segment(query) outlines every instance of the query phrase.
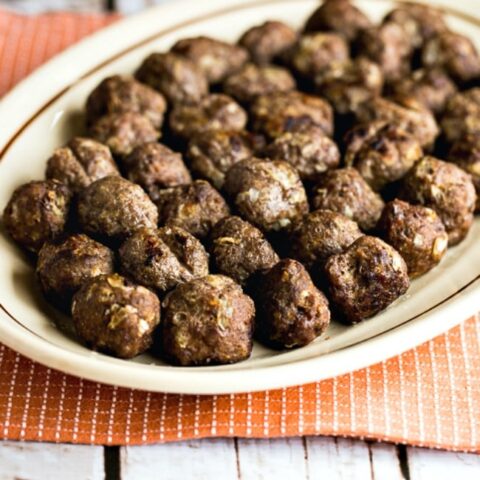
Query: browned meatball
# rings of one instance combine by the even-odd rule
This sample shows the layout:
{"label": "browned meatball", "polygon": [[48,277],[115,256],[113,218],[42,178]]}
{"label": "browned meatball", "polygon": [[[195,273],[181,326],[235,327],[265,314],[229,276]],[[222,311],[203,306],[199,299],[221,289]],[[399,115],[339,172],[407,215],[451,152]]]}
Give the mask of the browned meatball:
{"label": "browned meatball", "polygon": [[206,181],[202,180],[196,180],[188,185],[175,187],[163,190],[159,194],[157,205],[159,210],[160,224],[180,227],[198,238],[205,238],[216,223],[230,213],[228,206],[219,192]]}
{"label": "browned meatball", "polygon": [[72,308],[73,321],[77,335],[92,349],[101,351],[120,358],[129,359],[141,354],[149,348],[152,342],[152,334],[160,321],[160,303],[157,296],[149,290],[133,283],[117,274],[98,276],[86,282],[74,296]]}
{"label": "browned meatball", "polygon": [[162,93],[170,103],[196,103],[208,93],[208,82],[203,72],[190,60],[182,56],[169,52],[165,53],[154,53],[147,57],[135,74],[137,79]]}
{"label": "browned meatball", "polygon": [[383,73],[378,64],[375,63],[364,57],[360,57],[355,59],[341,62],[333,62],[327,66],[324,70],[315,76],[315,82],[318,92],[327,99],[339,114],[355,113],[361,104],[381,94],[384,82]]}
{"label": "browned meatball", "polygon": [[175,106],[170,115],[169,122],[172,132],[176,135],[183,138],[189,138],[195,134],[200,134],[212,130],[243,130],[247,122],[247,115],[243,108],[230,97],[223,94],[210,94],[194,105],[180,104]]}
{"label": "browned meatball", "polygon": [[233,45],[219,40],[203,36],[198,37],[182,39],[176,42],[170,51],[185,57],[192,61],[204,74],[210,83],[218,83],[224,80],[228,76],[241,68],[245,64],[248,59],[248,52],[243,48],[237,45]]}
{"label": "browned meatball", "polygon": [[242,104],[250,104],[257,96],[279,92],[287,92],[295,89],[296,85],[295,80],[288,70],[275,66],[260,66],[250,63],[244,66],[241,70],[228,77],[225,81],[223,86],[225,93],[233,97]]}
{"label": "browned meatball", "polygon": [[91,125],[101,117],[108,114],[116,114],[128,112],[133,112],[141,114],[148,118],[155,128],[160,129],[163,123],[164,115],[166,108],[166,101],[162,94],[130,77],[126,76],[115,75],[105,79],[92,91],[87,100],[86,105],[86,110],[87,124]]}
{"label": "browned meatball", "polygon": [[231,197],[235,206],[243,217],[261,229],[267,232],[288,228],[308,212],[308,204],[306,194],[297,172],[289,163],[282,161],[270,161],[251,158],[235,164],[227,173],[224,188]]}
{"label": "browned meatball", "polygon": [[314,79],[315,75],[327,68],[333,62],[341,62],[346,61],[349,57],[349,48],[347,43],[342,36],[328,32],[319,32],[302,36],[286,55],[288,63],[296,72],[305,77]]}
{"label": "browned meatball", "polygon": [[414,167],[405,178],[400,196],[413,204],[420,204],[435,210],[444,224],[449,237],[449,245],[456,245],[465,238],[473,222],[473,214],[475,209],[476,199],[475,189],[470,175],[454,164],[443,161],[427,155],[419,162]]}
{"label": "browned meatball", "polygon": [[122,245],[119,250],[120,260],[124,273],[133,278],[138,283],[163,293],[175,287],[179,284],[193,279],[202,277],[208,274],[208,255],[201,243],[193,236],[181,228],[168,226],[157,229],[143,228],[133,233]]}
{"label": "browned meatball", "polygon": [[391,85],[393,97],[404,102],[410,102],[419,104],[436,114],[440,114],[444,109],[447,102],[455,93],[457,89],[454,83],[442,70],[436,69],[420,69],[415,71],[409,76],[401,79]]}
{"label": "browned meatball", "polygon": [[284,133],[276,138],[264,151],[265,156],[273,160],[283,160],[289,163],[296,168],[302,180],[307,181],[315,181],[321,173],[338,166],[340,159],[340,154],[337,146],[330,137],[326,136],[324,132],[319,126],[313,124],[311,125],[306,125]]}
{"label": "browned meatball", "polygon": [[56,305],[69,311],[73,295],[79,290],[86,281],[101,274],[109,274],[114,272],[114,254],[110,249],[83,234],[76,234],[68,237],[59,243],[45,243],[39,253],[36,272],[42,290],[47,298]]}
{"label": "browned meatball", "polygon": [[190,174],[183,161],[181,154],[173,151],[164,145],[156,143],[146,143],[135,148],[129,156],[124,161],[127,177],[131,182],[139,184],[148,194],[152,200],[156,201],[159,195],[159,191],[166,188],[187,184],[192,181]]}
{"label": "browned meatball", "polygon": [[46,176],[49,179],[54,179],[69,186],[73,193],[78,193],[93,182],[106,176],[120,175],[120,174],[108,147],[96,141],[87,138],[75,137],[64,147],[58,148],[49,159],[47,163]]}
{"label": "browned meatball", "polygon": [[356,169],[348,167],[340,169],[328,171],[322,175],[313,192],[312,205],[314,209],[325,209],[340,213],[350,219],[356,221],[362,230],[367,231],[371,230],[376,224],[383,210],[384,204],[380,196],[373,191]]}
{"label": "browned meatball", "polygon": [[402,2],[398,7],[393,10],[386,16],[384,21],[389,22],[394,22],[402,27],[413,48],[421,47],[424,42],[436,34],[443,31],[447,28],[442,11],[429,5],[411,2]]}
{"label": "browned meatball", "polygon": [[415,278],[427,272],[437,265],[446,253],[448,245],[448,237],[444,225],[435,211],[429,208],[418,205],[412,205],[400,200],[396,199],[386,205],[379,222],[378,229],[381,237],[398,251],[406,262],[410,278]]}
{"label": "browned meatball", "polygon": [[321,291],[316,288],[304,266],[296,260],[284,259],[278,263],[262,277],[262,285],[256,293],[257,317],[256,333],[261,341],[274,348],[281,349],[285,348],[289,349],[301,347],[310,343],[326,331],[330,321],[330,312],[327,299]]}
{"label": "browned meatball", "polygon": [[294,29],[283,23],[278,21],[268,21],[260,25],[255,26],[246,31],[239,40],[239,44],[246,48],[249,52],[252,60],[259,65],[266,65],[270,63],[274,60],[279,57],[295,43],[297,39],[297,34]]}
{"label": "browned meatball", "polygon": [[468,134],[480,134],[480,88],[473,88],[463,92],[459,92],[451,97],[447,103],[441,123],[443,133],[449,142],[453,142]]}
{"label": "browned meatball", "polygon": [[455,142],[450,150],[448,157],[448,160],[456,164],[471,175],[477,194],[476,212],[480,210],[480,134],[469,134],[462,137]]}
{"label": "browned meatball", "polygon": [[185,366],[193,366],[235,363],[246,359],[251,355],[255,308],[253,302],[232,279],[221,275],[210,275],[182,284],[168,294],[163,303],[164,313],[161,339],[163,354],[170,363]]}
{"label": "browned meatball", "polygon": [[78,201],[78,218],[81,226],[86,233],[96,238],[115,245],[122,241],[136,230],[142,227],[148,227],[152,228],[157,225],[158,217],[157,209],[148,196],[140,186],[120,177],[106,177],[93,183],[81,192]]}
{"label": "browned meatball", "polygon": [[232,278],[241,285],[245,285],[251,276],[267,270],[279,261],[279,257],[264,236],[262,232],[246,221],[237,216],[229,216],[220,221],[212,230],[210,240],[211,246],[210,251],[216,268],[219,272]]}
{"label": "browned meatball", "polygon": [[356,222],[339,213],[328,210],[317,210],[307,215],[303,218],[302,222],[298,224],[292,234],[290,252],[292,257],[300,261],[310,270],[314,269],[323,271],[323,267],[330,256],[344,252],[353,242],[363,235]]}
{"label": "browned meatball", "polygon": [[236,163],[240,161],[254,156],[255,152],[264,147],[263,137],[244,131],[220,130],[213,130],[196,135],[190,140],[187,151],[187,157],[189,161],[189,165],[193,173],[210,181],[215,187],[219,189],[223,187],[225,175],[229,168]]}
{"label": "browned meatball", "polygon": [[367,123],[373,121],[380,121],[394,124],[401,129],[415,136],[418,140],[423,148],[428,149],[432,148],[439,132],[439,129],[434,116],[430,111],[419,106],[404,106],[381,97],[377,97],[368,102],[364,103],[357,111],[357,119],[361,122]]}
{"label": "browned meatball", "polygon": [[417,139],[399,128],[394,124],[387,123],[373,134],[365,139],[359,147],[355,141],[355,148],[349,151],[348,142],[346,146],[345,164],[356,168],[367,182],[374,190],[378,191],[388,184],[402,178],[423,155],[423,151]]}
{"label": "browned meatball", "polygon": [[296,91],[290,92],[279,92],[272,94],[259,96],[254,102],[251,109],[252,119],[254,129],[265,134],[272,139],[297,126],[309,123],[313,123],[319,125],[329,137],[333,135],[333,111],[330,105],[323,99]]}
{"label": "browned meatball", "polygon": [[370,236],[362,236],[357,240],[343,253],[329,257],[325,269],[329,286],[330,298],[343,320],[349,323],[355,323],[373,316],[385,309],[395,300],[406,292],[409,286],[409,278],[406,264],[400,254],[393,248],[378,238]]}
{"label": "browned meatball", "polygon": [[313,13],[308,19],[304,28],[306,32],[317,31],[334,31],[344,36],[349,41],[355,40],[361,31],[368,28],[372,25],[368,17],[348,0],[325,0]]}
{"label": "browned meatball", "polygon": [[33,181],[20,186],[13,193],[3,213],[3,223],[7,232],[22,247],[33,252],[38,252],[45,242],[55,240],[63,234],[68,219],[72,193],[67,186],[54,180]]}
{"label": "browned meatball", "polygon": [[410,61],[412,53],[412,49],[409,38],[405,34],[403,29],[399,24],[392,22],[387,22],[380,25],[374,26],[362,31],[359,37],[359,51],[373,61],[379,64],[384,74],[385,80],[388,82],[402,78],[410,69]]}
{"label": "browned meatball", "polygon": [[480,73],[480,59],[477,49],[471,40],[466,36],[446,30],[430,38],[425,44],[422,51],[422,62],[424,66],[430,68],[437,67],[445,69],[449,75],[461,82],[465,82],[477,77]]}
{"label": "browned meatball", "polygon": [[156,141],[160,136],[160,132],[154,128],[148,118],[138,113],[129,112],[118,114],[110,114],[101,118],[90,127],[90,135],[96,140],[108,146],[114,156],[121,158],[131,153],[134,148],[144,143]]}

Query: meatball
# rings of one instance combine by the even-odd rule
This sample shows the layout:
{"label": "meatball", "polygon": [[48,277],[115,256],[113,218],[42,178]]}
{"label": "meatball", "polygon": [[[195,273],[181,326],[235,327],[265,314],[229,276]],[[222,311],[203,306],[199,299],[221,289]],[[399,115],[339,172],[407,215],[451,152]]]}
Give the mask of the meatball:
{"label": "meatball", "polygon": [[420,48],[426,40],[443,31],[447,28],[444,18],[443,13],[440,9],[428,5],[411,2],[403,3],[393,10],[386,16],[384,21],[396,23],[403,28],[406,36],[409,40],[412,48]]}
{"label": "meatball", "polygon": [[196,64],[185,57],[169,52],[167,53],[154,53],[147,57],[135,74],[137,79],[162,93],[170,103],[196,103],[208,93],[208,81],[204,74]]}
{"label": "meatball", "polygon": [[384,74],[385,80],[388,82],[401,78],[409,72],[410,68],[410,61],[412,54],[412,49],[409,38],[405,34],[403,27],[396,23],[392,22],[387,22],[380,25],[371,27],[361,32],[358,41],[359,45],[358,50],[373,61],[379,64]]}
{"label": "meatball", "polygon": [[164,115],[167,106],[164,96],[153,89],[127,76],[114,75],[105,79],[92,91],[87,100],[86,105],[86,110],[87,124],[90,125],[94,123],[103,116],[109,114],[119,114],[127,112],[133,112],[141,114],[147,117],[155,128],[160,129],[163,123]]}
{"label": "meatball", "polygon": [[156,143],[146,143],[135,148],[129,156],[124,161],[127,177],[131,182],[139,184],[148,194],[152,200],[156,201],[162,189],[190,183],[192,180],[190,174],[183,161],[181,154],[173,151],[164,145]]}
{"label": "meatball", "polygon": [[382,70],[377,64],[364,57],[360,57],[355,59],[341,62],[333,62],[321,72],[315,76],[315,83],[318,92],[328,100],[339,114],[355,113],[361,104],[381,94],[384,82]]}
{"label": "meatball", "polygon": [[180,104],[175,106],[170,115],[169,121],[172,132],[179,137],[186,138],[212,130],[221,130],[225,129],[234,130],[243,130],[247,122],[247,115],[243,108],[230,97],[223,94],[210,94],[194,105]]}
{"label": "meatball", "polygon": [[454,83],[442,70],[436,69],[420,69],[415,71],[409,76],[394,82],[391,86],[393,97],[397,99],[401,102],[409,102],[416,103],[430,110],[435,114],[439,114],[443,111],[448,100],[456,91],[456,87]]}
{"label": "meatball", "polygon": [[330,321],[330,312],[327,299],[321,291],[316,288],[304,266],[296,260],[288,259],[283,259],[262,277],[263,285],[256,294],[257,316],[256,334],[261,341],[274,348],[281,349],[285,348],[289,349],[301,347],[310,343],[326,331]]}
{"label": "meatball", "polygon": [[246,31],[239,40],[239,44],[248,50],[253,61],[259,65],[266,65],[272,62],[294,45],[297,40],[297,34],[294,29],[283,23],[278,21],[268,21],[260,25],[255,26]]}
{"label": "meatball", "polygon": [[212,230],[210,238],[210,251],[216,268],[219,272],[232,278],[241,285],[245,285],[251,276],[266,271],[279,261],[279,257],[264,236],[262,232],[246,221],[237,216],[229,216],[220,221]]}
{"label": "meatball", "polygon": [[395,300],[406,292],[409,286],[409,280],[407,266],[399,253],[393,248],[378,238],[370,236],[362,236],[357,240],[343,253],[331,256],[328,260],[325,267],[326,275],[330,285],[329,290],[330,298],[341,317],[345,321],[352,324],[373,316],[386,308]]}
{"label": "meatball", "polygon": [[295,89],[296,85],[295,81],[289,71],[283,68],[275,66],[259,66],[249,63],[244,66],[240,71],[228,77],[225,81],[223,86],[225,93],[232,96],[239,102],[243,104],[250,104],[256,97],[277,92],[287,92]]}
{"label": "meatball", "polygon": [[203,72],[209,83],[218,83],[224,80],[228,76],[241,68],[248,60],[248,52],[240,46],[234,45],[215,39],[203,36],[198,37],[182,39],[176,42],[171,50],[174,53],[180,55],[189,59]]}
{"label": "meatball", "polygon": [[248,159],[235,164],[227,173],[224,188],[231,197],[236,208],[244,218],[266,232],[279,230],[287,228],[300,219],[308,212],[308,204],[305,190],[296,171],[289,163],[282,161],[272,161],[256,159]]}
{"label": "meatball", "polygon": [[265,156],[273,160],[283,160],[289,163],[296,168],[302,180],[307,181],[315,181],[321,173],[338,166],[340,161],[340,154],[337,146],[323,131],[318,125],[311,124],[284,133],[276,138],[272,143],[268,145],[264,151]]}
{"label": "meatball", "polygon": [[439,129],[434,116],[431,112],[418,106],[404,106],[381,97],[377,97],[368,102],[364,103],[357,111],[357,119],[361,122],[381,121],[394,124],[399,128],[415,136],[423,148],[428,149],[432,148],[439,133]]}
{"label": "meatball", "polygon": [[111,244],[116,245],[141,227],[156,227],[158,219],[158,213],[156,207],[141,187],[122,178],[109,176],[99,180],[93,183],[81,192],[78,201],[78,217],[81,227],[87,234]]}
{"label": "meatball", "polygon": [[318,270],[323,271],[323,267],[330,256],[344,252],[353,242],[363,235],[356,222],[339,213],[328,210],[317,210],[307,215],[303,218],[302,222],[297,225],[292,234],[290,252],[292,257],[300,261],[310,270]]}
{"label": "meatball", "polygon": [[465,82],[471,80],[480,74],[480,59],[477,49],[471,40],[467,37],[457,33],[446,30],[430,38],[425,44],[422,51],[422,62],[425,67],[430,68],[436,67],[443,68],[452,77],[461,82]]}
{"label": "meatball", "polygon": [[473,88],[466,91],[457,93],[451,97],[447,103],[441,123],[443,133],[449,142],[453,142],[469,134],[480,134],[480,88]]}
{"label": "meatball", "polygon": [[102,117],[90,127],[90,135],[96,140],[108,146],[114,156],[121,158],[131,153],[134,148],[144,143],[156,141],[160,136],[160,132],[154,128],[148,118],[138,113],[130,112],[116,114],[110,114]]}
{"label": "meatball", "polygon": [[254,130],[263,133],[272,139],[291,129],[308,123],[312,123],[316,124],[322,128],[326,135],[333,136],[333,112],[331,106],[323,99],[296,91],[289,92],[279,92],[272,94],[259,96],[254,102],[251,108],[252,120]]}
{"label": "meatball", "polygon": [[161,339],[163,354],[170,363],[185,366],[193,366],[235,363],[246,359],[251,355],[255,310],[254,303],[231,278],[220,275],[210,275],[182,284],[168,294],[163,303],[164,313]]}
{"label": "meatball", "polygon": [[181,228],[167,226],[157,229],[143,228],[134,232],[122,245],[119,250],[120,263],[125,274],[132,277],[138,283],[163,293],[175,287],[179,284],[207,275],[209,258],[202,244],[193,236]]}
{"label": "meatball", "polygon": [[58,239],[64,232],[68,219],[72,194],[67,186],[54,180],[33,181],[20,186],[13,193],[3,213],[3,223],[6,230],[12,238],[16,242],[24,248],[33,252],[38,252],[44,243]]}
{"label": "meatball", "polygon": [[48,159],[46,173],[46,178],[56,180],[67,185],[74,193],[78,193],[93,182],[106,176],[115,176],[120,174],[108,147],[96,141],[87,138],[75,137],[64,147],[56,149],[52,156]]}
{"label": "meatball", "polygon": [[383,210],[384,204],[380,196],[373,191],[356,169],[349,167],[340,169],[328,171],[322,175],[313,192],[312,205],[314,209],[325,209],[337,212],[358,223],[361,229],[365,231],[371,230],[376,224]]}
{"label": "meatball", "polygon": [[160,224],[164,224],[170,226],[176,226],[182,228],[193,235],[201,239],[205,238],[216,223],[230,213],[228,206],[219,192],[206,181],[202,180],[196,180],[188,185],[180,186],[162,190],[157,201],[157,205],[159,210]]}
{"label": "meatball", "polygon": [[190,140],[187,151],[187,157],[189,161],[189,165],[193,173],[200,177],[207,179],[218,189],[222,188],[226,173],[231,166],[240,161],[254,156],[255,152],[264,146],[263,137],[244,131],[220,130],[212,130],[195,136]]}
{"label": "meatball", "polygon": [[420,204],[435,210],[444,224],[449,238],[449,245],[456,245],[465,238],[472,224],[476,201],[475,189],[470,175],[454,164],[443,161],[427,155],[419,162],[415,166],[405,178],[400,195],[404,199],[414,204]]}
{"label": "meatball", "polygon": [[471,175],[477,194],[476,212],[480,210],[480,134],[467,134],[455,142],[450,150],[448,157],[449,161],[454,163]]}
{"label": "meatball", "polygon": [[356,168],[367,182],[374,190],[379,191],[389,183],[396,181],[402,178],[423,155],[423,151],[417,139],[393,124],[387,123],[372,135],[366,138],[360,146],[355,145],[354,151],[349,152],[348,143],[346,147],[345,164]]}
{"label": "meatball", "polygon": [[120,358],[129,359],[141,354],[149,348],[152,342],[152,335],[154,330],[160,322],[160,303],[156,295],[144,287],[138,286],[117,274],[99,275],[87,281],[75,295],[73,300],[72,309],[73,321],[77,335],[91,348]]}
{"label": "meatball", "polygon": [[342,36],[328,32],[319,32],[302,36],[286,55],[288,62],[297,73],[307,78],[313,78],[315,75],[324,70],[333,62],[341,62],[346,61],[349,57],[349,48],[347,43]]}
{"label": "meatball", "polygon": [[378,229],[381,237],[398,251],[405,261],[410,278],[415,278],[429,271],[440,262],[447,250],[448,242],[448,235],[442,222],[434,210],[420,205],[412,205],[400,200],[396,199],[386,205],[379,222]]}
{"label": "meatball", "polygon": [[307,32],[320,31],[332,31],[342,35],[348,41],[354,41],[362,30],[369,28],[372,24],[368,17],[348,0],[325,0],[313,13],[307,20],[304,29]]}
{"label": "meatball", "polygon": [[73,295],[90,279],[102,274],[110,274],[114,272],[114,254],[110,249],[83,234],[77,234],[69,236],[59,243],[45,243],[39,253],[36,269],[36,274],[43,292],[50,301],[61,308],[69,311]]}

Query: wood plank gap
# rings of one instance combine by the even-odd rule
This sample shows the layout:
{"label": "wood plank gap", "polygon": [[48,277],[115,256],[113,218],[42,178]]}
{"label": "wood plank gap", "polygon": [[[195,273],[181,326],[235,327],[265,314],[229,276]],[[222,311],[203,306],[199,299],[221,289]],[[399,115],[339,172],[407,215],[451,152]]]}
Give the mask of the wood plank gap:
{"label": "wood plank gap", "polygon": [[410,480],[410,474],[407,456],[407,447],[404,445],[396,445],[400,465],[401,471],[405,479],[406,480]]}
{"label": "wood plank gap", "polygon": [[240,463],[239,450],[238,439],[236,436],[234,439],[234,445],[236,460],[237,476],[238,480],[242,480],[241,470]]}
{"label": "wood plank gap", "polygon": [[117,446],[105,446],[104,449],[104,456],[105,476],[105,480],[121,480],[120,454],[120,448]]}

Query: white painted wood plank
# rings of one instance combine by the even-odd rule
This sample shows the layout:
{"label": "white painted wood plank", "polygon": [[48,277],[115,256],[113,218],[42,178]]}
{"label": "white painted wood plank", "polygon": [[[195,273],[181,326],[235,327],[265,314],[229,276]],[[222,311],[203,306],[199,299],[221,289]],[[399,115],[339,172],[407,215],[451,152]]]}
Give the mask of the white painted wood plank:
{"label": "white painted wood plank", "polygon": [[137,12],[145,8],[151,7],[151,6],[160,4],[165,3],[172,0],[116,0],[115,3],[116,9],[120,12],[125,14],[129,14]]}
{"label": "white painted wood plank", "polygon": [[75,11],[101,11],[105,9],[106,2],[103,0],[0,0],[0,7],[6,8],[23,13],[38,13],[46,11],[60,10]]}
{"label": "white painted wood plank", "polygon": [[398,451],[396,446],[392,444],[382,443],[371,443],[369,445],[371,465],[372,474],[372,478],[376,480],[388,479],[389,480],[404,480],[405,477],[403,476],[398,455]]}
{"label": "white painted wood plank", "polygon": [[287,438],[283,439],[237,439],[238,450],[239,476],[240,480],[266,480],[275,479],[279,480],[288,479],[303,480],[307,478],[305,451],[302,438]]}
{"label": "white painted wood plank", "polygon": [[122,447],[120,451],[120,471],[122,480],[179,480],[210,480],[214,479],[231,480],[237,480],[237,466],[234,439],[206,439],[201,440],[146,446]]}
{"label": "white painted wood plank", "polygon": [[411,480],[451,480],[452,478],[462,480],[476,480],[480,479],[480,455],[450,452],[420,448],[408,447],[407,452],[408,465]]}
{"label": "white painted wood plank", "polygon": [[103,480],[105,475],[104,468],[104,448],[99,446],[57,444],[21,442],[7,442],[0,442],[0,480],[24,479],[33,480],[66,480]]}
{"label": "white painted wood plank", "polygon": [[[371,470],[368,446],[364,441],[340,438],[324,437],[307,437],[306,442],[308,461],[308,478],[311,480],[354,480],[367,478],[371,478]],[[390,477],[377,477],[380,478],[386,478],[390,479]]]}

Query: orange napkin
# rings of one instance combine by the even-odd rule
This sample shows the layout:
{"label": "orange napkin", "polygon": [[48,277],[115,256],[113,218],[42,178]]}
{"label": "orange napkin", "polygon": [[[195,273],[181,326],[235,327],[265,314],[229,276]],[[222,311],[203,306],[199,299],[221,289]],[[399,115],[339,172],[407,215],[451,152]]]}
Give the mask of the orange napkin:
{"label": "orange napkin", "polygon": [[[350,374],[303,386],[258,393],[210,396],[190,396],[153,393],[108,386],[72,377],[39,365],[0,345],[0,438],[117,445],[151,443],[212,436],[268,437],[306,435],[335,435],[370,438],[446,449],[480,452],[480,318],[475,316],[444,335],[390,360]],[[53,55],[85,35],[113,21],[115,17],[69,14],[51,14],[32,17],[19,16],[0,11],[0,94],[4,93],[25,75]]]}

